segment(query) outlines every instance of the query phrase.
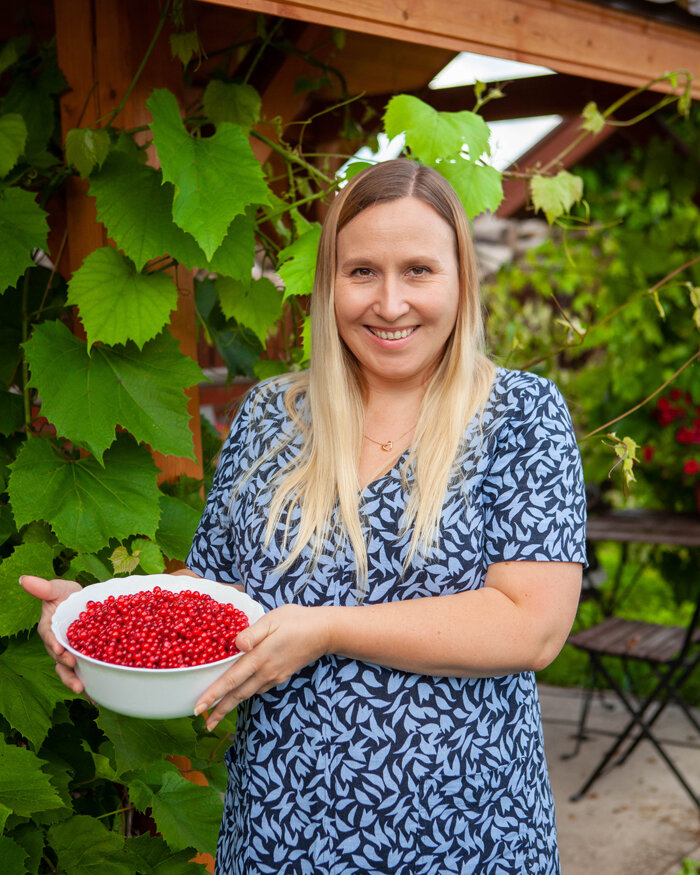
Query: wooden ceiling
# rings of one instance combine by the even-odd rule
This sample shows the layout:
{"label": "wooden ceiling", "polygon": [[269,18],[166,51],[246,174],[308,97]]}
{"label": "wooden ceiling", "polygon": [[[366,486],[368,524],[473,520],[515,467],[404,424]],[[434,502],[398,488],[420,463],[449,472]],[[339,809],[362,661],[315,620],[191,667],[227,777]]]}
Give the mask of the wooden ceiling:
{"label": "wooden ceiling", "polygon": [[403,78],[409,75],[405,54],[399,47],[377,55],[378,37],[409,44],[416,57],[416,78],[430,61],[429,47],[454,53],[468,51],[542,65],[556,71],[638,88],[666,71],[685,69],[696,75],[692,95],[700,97],[700,30],[670,25],[657,19],[582,0],[396,0],[390,3],[385,0],[202,0],[198,1],[342,29],[364,36],[353,48],[353,74],[363,78],[365,70],[370,83],[389,83],[404,91]]}

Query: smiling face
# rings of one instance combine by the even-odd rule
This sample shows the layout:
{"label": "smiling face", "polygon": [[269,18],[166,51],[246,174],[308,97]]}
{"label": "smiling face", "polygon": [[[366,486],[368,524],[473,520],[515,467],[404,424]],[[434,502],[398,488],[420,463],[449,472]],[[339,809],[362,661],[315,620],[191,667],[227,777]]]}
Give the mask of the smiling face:
{"label": "smiling face", "polygon": [[336,246],[335,313],[339,334],[356,359],[370,387],[395,383],[413,385],[426,383],[439,362],[456,321],[459,303],[459,273],[455,232],[431,205],[418,198],[404,197],[391,201],[381,202],[360,212],[338,233]]}

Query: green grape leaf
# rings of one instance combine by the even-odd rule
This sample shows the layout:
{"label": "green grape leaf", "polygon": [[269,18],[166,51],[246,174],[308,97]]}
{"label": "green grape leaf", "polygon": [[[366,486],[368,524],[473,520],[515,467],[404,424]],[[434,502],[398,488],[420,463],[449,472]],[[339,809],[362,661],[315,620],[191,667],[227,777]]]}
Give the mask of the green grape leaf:
{"label": "green grape leaf", "polygon": [[94,763],[95,771],[95,777],[104,779],[112,782],[119,783],[120,776],[113,767],[109,757],[99,753],[94,752],[86,740],[82,740],[81,745],[82,749],[88,754]]}
{"label": "green grape leaf", "polygon": [[199,55],[200,51],[200,44],[197,30],[177,33],[171,34],[169,39],[172,56],[178,58],[185,67],[194,55]]}
{"label": "green grape leaf", "polygon": [[243,280],[250,280],[255,259],[255,233],[256,225],[254,219],[246,215],[239,215],[233,220],[221,245],[214,253],[208,263],[204,260],[200,262],[201,266],[221,275]]}
{"label": "green grape leaf", "polygon": [[260,120],[261,97],[255,88],[248,84],[228,83],[213,79],[206,86],[203,97],[204,111],[208,119],[212,121],[217,127],[222,122],[229,122],[239,125],[244,128],[250,128]]}
{"label": "green grape leaf", "polygon": [[112,552],[109,558],[115,574],[128,574],[134,571],[139,566],[139,559],[131,554],[125,545],[121,545]]}
{"label": "green grape leaf", "polygon": [[406,133],[406,145],[415,157],[430,165],[441,159],[457,157],[466,145],[470,159],[475,160],[490,153],[489,143],[490,131],[482,117],[470,111],[450,112],[438,112],[418,98],[408,95],[400,95],[390,98],[384,117],[386,135],[392,139],[402,133]]}
{"label": "green grape leaf", "polygon": [[8,436],[19,430],[24,424],[24,406],[23,397],[15,393],[0,391],[0,435]]}
{"label": "green grape leaf", "polygon": [[0,805],[8,807],[18,816],[28,816],[43,810],[60,808],[63,804],[48,776],[40,768],[46,762],[40,759],[32,752],[27,749],[7,744],[0,735]]}
{"label": "green grape leaf", "polygon": [[165,756],[190,751],[196,739],[193,721],[189,718],[161,720],[129,717],[102,707],[96,720],[97,724],[114,746],[116,767],[119,774],[134,770],[145,769],[157,762],[162,761]]}
{"label": "green grape leaf", "polygon": [[615,445],[614,450],[615,454],[622,463],[623,475],[626,485],[636,480],[634,472],[634,464],[638,461],[637,452],[640,448],[634,439],[626,435]]}
{"label": "green grape leaf", "polygon": [[348,181],[364,170],[374,166],[374,163],[365,161],[353,160],[343,168],[343,178]]}
{"label": "green grape leaf", "polygon": [[[16,531],[12,517],[11,509],[8,504],[0,504],[0,544],[4,544],[8,539],[16,534]],[[6,479],[5,475],[6,471],[2,470],[0,473],[0,488],[4,489]],[[0,565],[0,575],[2,574]]]}
{"label": "green grape leaf", "polygon": [[7,807],[7,806],[0,804],[0,834],[4,831],[6,820],[7,822],[8,817],[12,814],[12,810]]}
{"label": "green grape leaf", "polygon": [[68,820],[51,827],[48,834],[49,842],[58,859],[58,871],[79,875],[133,875],[133,869],[127,855],[124,851],[125,838],[105,826],[96,818],[86,815],[76,815]]}
{"label": "green grape leaf", "polygon": [[97,341],[109,344],[122,344],[132,339],[140,348],[159,333],[169,320],[170,314],[177,306],[177,290],[172,278],[163,273],[143,274],[136,272],[122,254],[112,247],[103,247],[90,253],[69,283],[68,303],[79,307],[90,347]]}
{"label": "green grape leaf", "polygon": [[582,179],[562,169],[555,177],[535,176],[530,180],[530,193],[535,211],[543,210],[550,225],[558,218],[566,214],[574,204],[580,200],[583,194],[583,183]]}
{"label": "green grape leaf", "polygon": [[56,703],[81,697],[62,684],[56,674],[54,661],[49,657],[41,640],[37,635],[33,635],[27,640],[10,639],[7,648],[0,656],[0,710],[12,728],[28,739],[34,749],[38,750],[44,741],[52,725],[52,716]]}
{"label": "green grape leaf", "polygon": [[282,316],[282,294],[269,279],[264,277],[246,284],[227,277],[219,277],[216,281],[216,286],[222,311],[227,319],[233,318],[241,325],[250,328],[264,345],[269,331]]}
{"label": "green grape leaf", "polygon": [[302,364],[310,360],[311,356],[311,346],[312,342],[311,329],[311,318],[306,315],[302,327],[302,345],[303,355]]}
{"label": "green grape leaf", "polygon": [[67,162],[76,167],[82,177],[88,177],[95,167],[101,167],[110,150],[110,138],[108,132],[100,129],[78,128],[73,128],[66,134],[65,149]]}
{"label": "green grape leaf", "polygon": [[310,91],[317,90],[330,86],[331,82],[328,76],[322,76],[314,78],[310,78],[306,76],[300,76],[295,79],[293,94],[298,94]]}
{"label": "green grape leaf", "polygon": [[14,38],[3,44],[0,50],[0,74],[11,66],[25,53],[29,46],[31,41],[29,35],[22,35],[24,36]]}
{"label": "green grape leaf", "polygon": [[22,540],[24,544],[33,544],[40,543],[53,548],[59,543],[47,523],[41,522],[33,522],[22,528]]}
{"label": "green grape leaf", "polygon": [[66,574],[66,578],[88,583],[109,580],[113,575],[112,571],[96,554],[82,553],[78,553],[71,561],[70,565]]}
{"label": "green grape leaf", "polygon": [[89,194],[96,198],[97,215],[114,241],[133,262],[138,271],[149,261],[167,254],[191,268],[205,265],[206,257],[194,239],[172,221],[173,185],[163,183],[160,171],[121,151],[113,151],[104,163],[101,170],[91,175]]}
{"label": "green grape leaf", "polygon": [[108,544],[111,539],[123,540],[133,534],[154,536],[159,516],[157,470],[148,449],[135,445],[127,436],[120,436],[105,454],[103,468],[94,457],[67,460],[49,440],[35,438],[26,442],[11,467],[8,489],[16,524],[20,526],[37,519],[47,520],[63,545],[80,552],[96,552]]}
{"label": "green grape leaf", "polygon": [[689,295],[691,306],[694,308],[693,313],[693,322],[696,328],[700,331],[700,286],[695,286],[691,283],[688,283]]}
{"label": "green grape leaf", "polygon": [[25,850],[8,836],[0,836],[0,859],[2,859],[3,875],[27,875],[27,870],[25,866],[28,855]]}
{"label": "green grape leaf", "polygon": [[186,849],[176,852],[172,851],[162,838],[145,834],[127,839],[127,850],[134,864],[134,870],[142,875],[203,875],[202,866],[192,860],[194,849]]}
{"label": "green grape leaf", "polygon": [[246,131],[240,126],[225,122],[220,123],[214,136],[196,139],[191,137],[182,122],[175,97],[167,90],[155,90],[147,102],[147,106],[153,115],[152,129],[164,179],[175,186],[173,205],[173,220],[184,230],[192,234],[209,259],[221,244],[233,219],[244,212],[249,205],[267,203],[268,193],[261,166],[253,154]]}
{"label": "green grape leaf", "polygon": [[503,198],[502,175],[497,169],[488,165],[482,165],[463,159],[458,159],[454,162],[441,162],[436,165],[436,169],[449,181],[459,196],[467,215],[471,219],[475,216],[486,211],[493,212],[497,209]]}
{"label": "green grape leaf", "polygon": [[0,615],[0,636],[12,635],[33,628],[39,619],[41,609],[39,601],[24,590],[18,583],[19,575],[30,574],[50,579],[54,577],[53,558],[53,550],[46,543],[30,543],[17,545],[11,555],[1,561],[0,568],[0,601],[2,608]]}
{"label": "green grape leaf", "polygon": [[216,846],[223,808],[223,804],[219,792],[212,787],[196,785],[178,774],[167,771],[162,788],[152,798],[152,815],[164,839],[173,850],[179,851],[192,846],[201,852],[209,851]]}
{"label": "green grape leaf", "polygon": [[286,373],[290,370],[287,365],[282,361],[265,359],[260,359],[254,363],[254,375],[259,380],[263,380]]}
{"label": "green grape leaf", "polygon": [[[250,277],[255,255],[254,220],[245,215],[239,215],[233,220],[221,245],[214,253],[210,262],[192,236],[181,229],[172,221],[173,185],[163,182],[160,171],[123,152],[113,151],[106,160],[101,170],[91,175],[90,182],[90,194],[96,198],[98,219],[105,224],[110,236],[140,271],[149,260],[168,255],[191,269],[200,268],[240,278]],[[143,209],[143,203],[148,203],[148,210]]]}
{"label": "green grape leaf", "polygon": [[606,123],[605,117],[601,114],[595,101],[589,101],[584,108],[581,114],[583,119],[582,129],[594,134],[599,133],[605,127]]}
{"label": "green grape leaf", "polygon": [[147,574],[159,574],[164,572],[165,564],[163,556],[155,543],[149,539],[137,538],[132,542],[131,547],[133,554],[137,561],[142,573]]}
{"label": "green grape leaf", "polygon": [[278,272],[285,285],[284,300],[293,295],[310,295],[313,291],[316,263],[321,232],[321,227],[318,223],[314,223],[290,245],[279,252]]}
{"label": "green grape leaf", "polygon": [[55,102],[52,96],[53,85],[42,75],[35,77],[26,70],[18,70],[14,74],[10,87],[2,102],[2,109],[4,114],[16,113],[21,115],[25,121],[27,132],[27,139],[24,149],[24,157],[26,162],[35,167],[48,167],[56,163],[56,158],[47,151],[46,147],[54,129],[55,121]]}
{"label": "green grape leaf", "polygon": [[161,495],[159,502],[161,511],[160,519],[155,538],[157,544],[166,556],[171,559],[184,561],[188,555],[192,540],[202,513],[183,501],[168,495]]}
{"label": "green grape leaf", "polygon": [[22,116],[15,113],[0,116],[0,176],[6,176],[23,153],[27,139],[27,128]]}
{"label": "green grape leaf", "polygon": [[0,189],[0,239],[3,243],[0,247],[0,289],[4,290],[14,284],[27,267],[33,267],[32,249],[38,248],[45,249],[48,230],[47,215],[37,203],[33,193],[22,189],[12,187]]}
{"label": "green grape leaf", "polygon": [[98,459],[113,442],[117,425],[128,430],[136,439],[167,455],[194,458],[193,436],[189,426],[188,400],[183,387],[194,385],[202,379],[201,369],[194,361],[180,352],[177,341],[167,331],[145,344],[140,353],[133,343],[117,347],[97,346],[88,354],[85,342],[75,337],[61,322],[48,322],[37,326],[26,346],[26,355],[31,374],[31,382],[42,398],[43,412],[55,426],[59,434],[89,449]]}
{"label": "green grape leaf", "polygon": [[40,863],[44,850],[44,834],[42,830],[36,828],[36,824],[32,821],[19,825],[12,830],[12,837],[25,851],[28,856],[27,865],[22,875],[33,874],[38,872]]}

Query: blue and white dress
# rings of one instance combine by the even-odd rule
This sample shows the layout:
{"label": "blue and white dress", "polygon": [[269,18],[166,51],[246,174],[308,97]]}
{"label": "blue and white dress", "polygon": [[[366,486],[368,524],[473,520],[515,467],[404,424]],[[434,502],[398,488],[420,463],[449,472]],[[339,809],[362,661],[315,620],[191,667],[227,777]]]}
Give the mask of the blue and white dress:
{"label": "blue and white dress", "polygon": [[[314,662],[280,685],[239,707],[237,733],[225,757],[230,774],[215,869],[221,875],[354,875],[358,873],[401,873],[405,875],[555,875],[559,870],[554,811],[543,748],[539,702],[533,672],[478,679],[425,676],[331,655]],[[488,565],[507,560],[585,562],[585,501],[580,459],[567,407],[554,384],[532,374],[498,369],[480,426],[470,425],[443,505],[440,547],[403,570],[410,536],[399,532],[406,499],[399,464],[363,490],[361,511],[368,544],[369,578],[365,604],[449,594],[482,587]],[[231,502],[231,485],[292,428],[279,387],[264,382],[247,398],[231,428],[187,565],[206,578],[239,583],[268,610],[289,602],[307,605],[356,605],[355,559],[347,543],[330,544],[314,569],[307,568],[308,553],[283,575],[274,570],[282,558],[277,544],[263,545],[273,472],[298,452],[298,440],[267,460]]]}

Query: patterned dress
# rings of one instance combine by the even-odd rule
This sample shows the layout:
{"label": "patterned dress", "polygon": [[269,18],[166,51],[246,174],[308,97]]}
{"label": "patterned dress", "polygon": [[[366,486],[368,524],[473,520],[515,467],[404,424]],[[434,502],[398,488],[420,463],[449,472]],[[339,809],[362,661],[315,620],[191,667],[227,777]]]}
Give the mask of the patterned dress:
{"label": "patterned dress", "polygon": [[[477,679],[425,676],[331,655],[314,662],[280,685],[240,706],[236,737],[226,755],[229,781],[217,855],[218,875],[401,873],[405,875],[555,875],[559,870],[554,811],[543,748],[539,705],[533,672]],[[441,541],[429,556],[403,569],[410,536],[399,532],[406,500],[399,464],[363,490],[362,517],[368,544],[369,578],[365,604],[449,594],[481,587],[489,564],[506,560],[585,561],[585,499],[579,455],[567,407],[554,384],[533,374],[499,369],[479,427],[469,426],[442,511]],[[280,390],[264,382],[249,396],[232,425],[187,565],[206,578],[243,583],[247,592],[269,610],[288,602],[310,605],[357,605],[354,557],[347,543],[330,544],[311,572],[304,557],[282,576],[274,570],[281,558],[278,544],[263,547],[271,475],[298,452],[297,440],[269,458],[232,501],[231,485],[285,434],[293,433]]]}

